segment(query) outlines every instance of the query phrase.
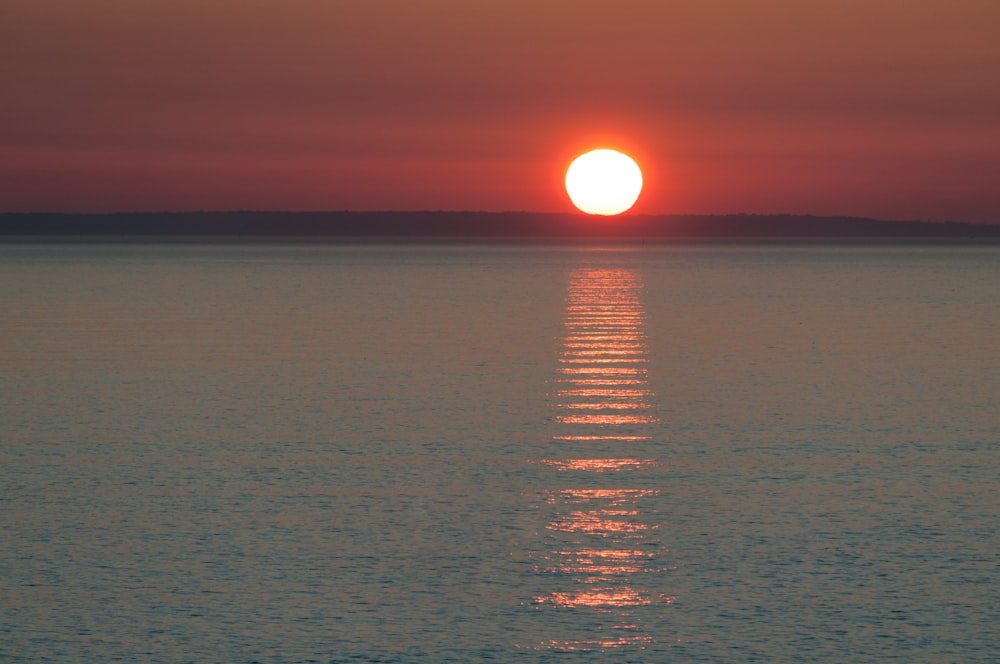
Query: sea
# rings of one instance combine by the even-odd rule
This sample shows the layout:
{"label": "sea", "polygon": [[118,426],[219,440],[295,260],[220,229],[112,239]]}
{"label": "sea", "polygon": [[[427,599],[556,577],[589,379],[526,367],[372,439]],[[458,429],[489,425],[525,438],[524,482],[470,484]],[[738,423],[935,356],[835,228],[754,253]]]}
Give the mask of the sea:
{"label": "sea", "polygon": [[0,662],[1000,662],[1000,246],[832,243],[603,245],[191,242],[172,243],[7,242],[0,251]]}

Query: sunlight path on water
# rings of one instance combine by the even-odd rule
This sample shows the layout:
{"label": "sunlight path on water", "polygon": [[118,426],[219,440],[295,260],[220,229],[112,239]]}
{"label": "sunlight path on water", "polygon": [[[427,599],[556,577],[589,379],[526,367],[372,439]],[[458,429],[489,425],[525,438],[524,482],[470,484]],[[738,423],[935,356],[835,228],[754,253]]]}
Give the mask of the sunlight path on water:
{"label": "sunlight path on water", "polygon": [[553,437],[565,452],[565,457],[541,460],[558,474],[570,474],[584,486],[562,487],[562,477],[552,478],[561,488],[545,491],[544,508],[548,521],[535,571],[551,583],[531,600],[538,609],[566,614],[560,633],[533,648],[561,651],[603,651],[624,647],[643,648],[653,641],[644,621],[660,615],[673,598],[657,591],[645,579],[666,571],[658,520],[644,504],[659,495],[659,489],[629,487],[629,473],[650,469],[654,460],[631,457],[627,447],[650,439],[647,426],[660,422],[649,400],[653,393],[647,388],[645,314],[640,297],[643,285],[636,271],[619,268],[579,268],[570,273],[552,418],[561,428]]}

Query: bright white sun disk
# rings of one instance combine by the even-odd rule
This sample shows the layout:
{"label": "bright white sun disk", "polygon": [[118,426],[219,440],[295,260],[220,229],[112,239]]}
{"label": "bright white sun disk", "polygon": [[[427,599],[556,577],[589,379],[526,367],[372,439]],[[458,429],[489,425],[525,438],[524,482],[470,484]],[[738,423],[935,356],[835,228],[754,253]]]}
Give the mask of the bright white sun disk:
{"label": "bright white sun disk", "polygon": [[637,200],[642,188],[643,183],[641,171],[635,161],[623,153],[609,149],[597,149],[577,157],[570,165],[566,173],[565,184],[567,192],[573,204],[584,213],[599,215],[617,215],[631,208]]}

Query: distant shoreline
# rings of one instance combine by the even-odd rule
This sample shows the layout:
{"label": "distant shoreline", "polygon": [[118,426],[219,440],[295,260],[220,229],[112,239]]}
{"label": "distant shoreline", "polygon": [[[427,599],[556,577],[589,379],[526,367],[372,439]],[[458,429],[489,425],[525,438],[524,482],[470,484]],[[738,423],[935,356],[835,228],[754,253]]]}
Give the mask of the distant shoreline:
{"label": "distant shoreline", "polygon": [[248,242],[411,243],[418,242],[491,243],[606,242],[639,243],[716,242],[893,242],[994,244],[1000,241],[1000,224],[977,224],[957,222],[887,221],[866,218],[799,215],[628,215],[612,218],[560,213],[419,211],[411,212],[233,212],[117,213],[104,214],[0,213],[0,243],[34,242]]}

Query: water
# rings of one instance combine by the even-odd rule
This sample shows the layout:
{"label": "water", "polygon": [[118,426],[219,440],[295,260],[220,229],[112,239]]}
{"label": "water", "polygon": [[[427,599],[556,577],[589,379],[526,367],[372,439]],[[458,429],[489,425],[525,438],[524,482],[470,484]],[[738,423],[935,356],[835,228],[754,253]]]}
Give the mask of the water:
{"label": "water", "polygon": [[495,661],[996,661],[998,657],[1000,418],[1000,249],[971,247],[679,246],[642,249],[516,246],[0,245],[0,661],[444,662]]}

